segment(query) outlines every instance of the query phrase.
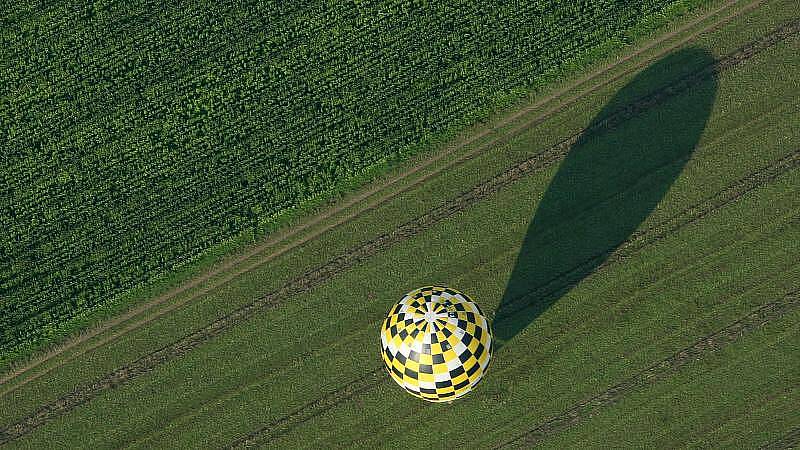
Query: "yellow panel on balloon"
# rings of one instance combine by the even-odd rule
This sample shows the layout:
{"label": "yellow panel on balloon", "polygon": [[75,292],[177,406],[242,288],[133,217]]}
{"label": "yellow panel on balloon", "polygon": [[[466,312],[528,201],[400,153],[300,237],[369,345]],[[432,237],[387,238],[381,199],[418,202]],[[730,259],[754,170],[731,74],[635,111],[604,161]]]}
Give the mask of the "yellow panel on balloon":
{"label": "yellow panel on balloon", "polygon": [[466,295],[456,290],[442,286],[427,286],[410,291],[392,308],[383,323],[381,331],[382,356],[386,367],[393,380],[410,393],[427,401],[438,402],[451,401],[468,393],[478,384],[486,372],[491,358],[492,342],[488,321],[478,306]]}

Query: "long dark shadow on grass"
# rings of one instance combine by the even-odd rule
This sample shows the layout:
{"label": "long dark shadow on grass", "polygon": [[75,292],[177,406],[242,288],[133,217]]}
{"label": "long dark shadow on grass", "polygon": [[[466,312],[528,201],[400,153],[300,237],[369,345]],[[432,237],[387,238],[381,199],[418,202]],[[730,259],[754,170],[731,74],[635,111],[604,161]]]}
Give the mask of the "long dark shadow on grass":
{"label": "long dark shadow on grass", "polygon": [[664,83],[664,79],[681,75],[688,62],[712,65],[715,59],[705,49],[689,48],[671,54],[650,66],[619,91],[595,118],[588,129],[599,128],[599,132],[585,135],[571,148],[538,205],[526,233],[511,275],[495,315],[493,327],[496,347],[502,346],[527,327],[551,305],[604,262],[608,256],[636,230],[663,198],[682,170],[695,148],[706,125],[717,91],[717,79],[711,75],[665,106],[646,113],[646,117],[623,124],[612,133],[602,133],[602,123],[636,98],[641,97]]}

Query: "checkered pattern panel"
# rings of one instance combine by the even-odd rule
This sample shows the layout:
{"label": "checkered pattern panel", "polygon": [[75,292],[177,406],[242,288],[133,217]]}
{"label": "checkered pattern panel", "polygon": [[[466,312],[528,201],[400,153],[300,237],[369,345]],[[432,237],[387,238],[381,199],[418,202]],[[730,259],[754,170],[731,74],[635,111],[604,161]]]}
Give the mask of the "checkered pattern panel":
{"label": "checkered pattern panel", "polygon": [[487,320],[477,305],[464,294],[453,289],[441,286],[426,286],[409,292],[391,309],[382,326],[381,334],[382,354],[385,365],[391,377],[402,387],[415,396],[434,402],[450,401],[466,394],[480,381],[487,369],[492,350],[490,331]]}

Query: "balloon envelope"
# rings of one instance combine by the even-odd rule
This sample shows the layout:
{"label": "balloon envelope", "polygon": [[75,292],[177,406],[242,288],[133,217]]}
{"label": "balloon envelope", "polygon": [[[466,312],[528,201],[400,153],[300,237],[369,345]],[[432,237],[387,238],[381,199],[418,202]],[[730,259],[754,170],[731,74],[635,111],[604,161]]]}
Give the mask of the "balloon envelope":
{"label": "balloon envelope", "polygon": [[482,378],[486,371],[491,357],[492,345],[489,324],[478,306],[463,293],[443,286],[427,286],[410,291],[392,308],[383,323],[381,331],[382,357],[391,377],[411,394],[426,400],[435,402],[450,401],[471,391]]}

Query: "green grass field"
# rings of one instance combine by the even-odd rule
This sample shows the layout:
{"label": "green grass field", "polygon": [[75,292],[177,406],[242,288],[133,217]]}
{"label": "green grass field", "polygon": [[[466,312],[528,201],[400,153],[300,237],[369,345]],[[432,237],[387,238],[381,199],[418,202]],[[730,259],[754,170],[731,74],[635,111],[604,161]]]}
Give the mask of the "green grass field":
{"label": "green grass field", "polygon": [[[357,191],[339,201],[345,206],[318,222],[301,218],[297,234],[232,256],[234,263],[136,314],[86,334],[53,354],[10,368],[0,383],[0,443],[10,448],[191,448],[252,446],[281,448],[518,447],[790,447],[800,440],[800,152],[800,15],[793,0],[769,0],[762,2],[713,2],[675,21],[648,40],[564,78],[530,100],[466,132],[479,136],[409,176],[372,194]],[[450,404],[429,404],[405,394],[384,372],[378,349],[378,328],[389,308],[409,289],[438,282],[467,292],[492,318],[497,347],[488,374],[474,392]]]}

